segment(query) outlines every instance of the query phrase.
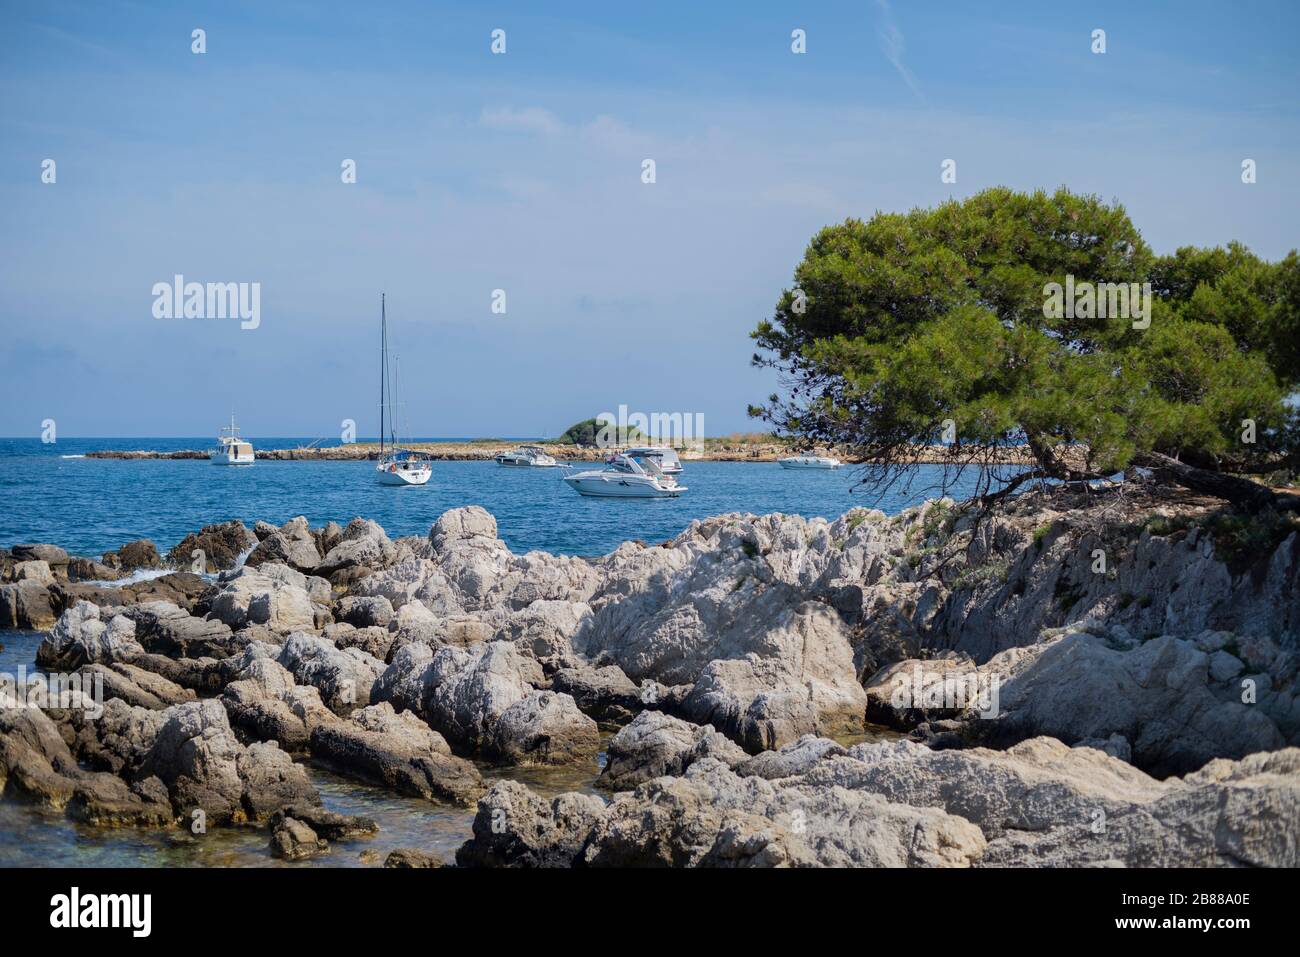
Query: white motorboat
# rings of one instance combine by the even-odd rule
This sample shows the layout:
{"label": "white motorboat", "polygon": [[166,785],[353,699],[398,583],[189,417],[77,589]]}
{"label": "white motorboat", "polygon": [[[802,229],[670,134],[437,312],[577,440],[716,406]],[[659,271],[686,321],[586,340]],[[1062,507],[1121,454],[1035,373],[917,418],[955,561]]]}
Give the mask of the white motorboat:
{"label": "white motorboat", "polygon": [[628,449],[625,454],[630,455],[646,455],[656,457],[663,473],[671,475],[679,474],[683,471],[683,467],[675,450],[667,446],[642,446]]}
{"label": "white motorboat", "polygon": [[659,466],[657,457],[646,455],[635,456],[627,453],[613,457],[603,469],[585,471],[564,477],[564,481],[582,495],[596,497],[641,498],[664,498],[677,497],[688,489],[684,486],[679,485],[673,477],[665,474]]}
{"label": "white motorboat", "polygon": [[256,459],[252,443],[239,437],[233,412],[230,427],[219,430],[218,445],[210,450],[209,455],[210,463],[218,465],[252,465]]}
{"label": "white motorboat", "polygon": [[[377,480],[380,484],[392,486],[422,486],[428,482],[432,473],[432,461],[426,454],[398,447],[393,414],[389,410],[392,397],[392,390],[389,384],[387,327],[385,298],[381,293],[381,400],[380,451],[376,469]],[[391,441],[391,445],[386,445],[386,439]]]}
{"label": "white motorboat", "polygon": [[788,469],[801,469],[824,470],[839,469],[842,464],[839,460],[832,457],[807,454],[801,454],[779,459],[778,464],[782,467]]}
{"label": "white motorboat", "polygon": [[495,456],[495,460],[499,465],[514,467],[531,467],[542,468],[555,467],[560,464],[539,446],[533,445],[527,445],[507,451]]}

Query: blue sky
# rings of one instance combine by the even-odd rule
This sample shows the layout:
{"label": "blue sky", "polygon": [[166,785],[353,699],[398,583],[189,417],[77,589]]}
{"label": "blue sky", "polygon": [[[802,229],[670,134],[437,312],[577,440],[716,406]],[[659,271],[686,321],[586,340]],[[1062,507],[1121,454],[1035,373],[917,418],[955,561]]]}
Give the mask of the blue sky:
{"label": "blue sky", "polygon": [[[153,3],[3,3],[0,57],[0,434],[37,437],[46,417],[65,435],[208,435],[235,409],[250,435],[336,435],[345,417],[374,434],[379,291],[387,292],[409,431],[421,435],[554,435],[575,420],[625,404],[635,411],[702,413],[710,435],[755,428],[743,410],[772,390],[771,377],[749,366],[751,328],[768,314],[815,230],[848,217],[928,205],[994,185],[1077,189],[1121,201],[1156,251],[1239,240],[1271,259],[1298,245],[1300,7],[1292,3],[1168,3],[860,2],[711,4]],[[261,283],[261,325],[153,319],[151,286],[179,273],[194,281]],[[1240,162],[1257,160],[1258,183],[1240,183]],[[957,184],[940,183],[940,162],[957,160]],[[507,54],[490,54],[490,32],[506,30]],[[807,54],[790,52],[792,29],[807,31]],[[492,289],[507,291],[506,315],[490,312]],[[340,182],[342,160],[357,161],[357,184]],[[191,54],[192,29],[206,30],[207,53]],[[40,183],[43,159],[56,159],[57,183]],[[1089,52],[1093,29],[1106,30],[1107,53]],[[656,160],[657,183],[641,183],[642,159]]]}

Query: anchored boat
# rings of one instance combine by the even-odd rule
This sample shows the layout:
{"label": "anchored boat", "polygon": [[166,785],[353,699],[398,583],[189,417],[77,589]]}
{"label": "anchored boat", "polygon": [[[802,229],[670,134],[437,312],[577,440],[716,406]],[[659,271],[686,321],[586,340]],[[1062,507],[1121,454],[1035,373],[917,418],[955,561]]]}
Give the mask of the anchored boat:
{"label": "anchored boat", "polygon": [[218,465],[252,465],[256,459],[252,443],[239,437],[239,431],[235,424],[235,418],[232,411],[230,427],[220,429],[216,446],[209,451],[210,463]]}
{"label": "anchored boat", "polygon": [[799,469],[828,470],[840,468],[842,463],[837,459],[831,457],[802,454],[779,459],[778,464],[787,469]]}
{"label": "anchored boat", "polygon": [[[377,480],[380,484],[394,486],[421,486],[428,482],[432,473],[432,460],[425,454],[397,446],[394,416],[389,409],[392,404],[392,389],[389,383],[388,346],[385,297],[381,293],[381,395],[380,454],[376,468]],[[392,441],[386,444],[386,438]]]}
{"label": "anchored boat", "polygon": [[645,498],[675,498],[688,489],[679,485],[673,477],[665,474],[659,466],[657,456],[625,454],[614,457],[603,469],[586,471],[564,477],[564,481],[582,495],[594,497]]}
{"label": "anchored boat", "polygon": [[543,468],[559,466],[559,463],[539,446],[533,445],[527,445],[501,453],[493,458],[500,466],[521,467],[533,467]]}

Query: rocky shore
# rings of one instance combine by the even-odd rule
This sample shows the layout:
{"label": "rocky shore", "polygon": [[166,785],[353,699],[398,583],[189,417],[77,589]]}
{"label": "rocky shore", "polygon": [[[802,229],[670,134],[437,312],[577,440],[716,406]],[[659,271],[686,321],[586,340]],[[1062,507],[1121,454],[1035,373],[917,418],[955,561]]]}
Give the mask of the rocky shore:
{"label": "rocky shore", "polygon": [[[835,520],[729,514],[698,522],[660,546],[631,542],[596,560],[509,551],[489,513],[475,506],[445,512],[424,537],[393,538],[362,517],[345,526],[225,522],[198,530],[165,555],[144,541],[95,558],[75,558],[53,545],[21,545],[0,554],[0,627],[46,631],[35,662],[64,682],[35,677],[0,689],[0,789],[5,799],[32,802],[94,826],[187,829],[249,824],[265,828],[268,856],[308,861],[338,841],[374,833],[374,821],[324,811],[305,762],[414,798],[468,809],[474,833],[454,856],[458,866],[1295,866],[1300,863],[1300,532],[1287,518],[1232,518],[1217,503],[1142,485],[1087,492],[1029,493],[990,517],[938,500],[893,516],[859,508]],[[489,767],[589,768],[595,790],[544,797],[519,781],[485,779]],[[448,865],[417,846],[388,857],[389,866]],[[186,570],[196,548],[206,557],[202,574]],[[875,724],[895,728],[893,740],[865,734]]]}

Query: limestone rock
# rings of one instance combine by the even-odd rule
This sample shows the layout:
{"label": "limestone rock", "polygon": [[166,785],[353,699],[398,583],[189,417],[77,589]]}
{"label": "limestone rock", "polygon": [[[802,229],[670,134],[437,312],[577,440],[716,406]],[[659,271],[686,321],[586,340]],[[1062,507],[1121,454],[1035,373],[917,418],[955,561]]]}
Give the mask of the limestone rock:
{"label": "limestone rock", "polygon": [[692,724],[656,711],[644,711],[612,737],[607,745],[607,762],[596,785],[614,791],[631,789],[652,779],[664,776],[680,776],[695,761],[705,757],[713,757],[730,766],[740,765],[748,757],[743,750],[712,728]]}
{"label": "limestone rock", "polygon": [[480,775],[472,763],[452,755],[446,740],[409,712],[395,713],[389,703],[384,702],[354,712],[349,721],[317,725],[311,736],[311,749],[314,756],[325,760],[342,771],[375,781],[400,793],[425,798],[468,804],[481,794],[484,786]]}

